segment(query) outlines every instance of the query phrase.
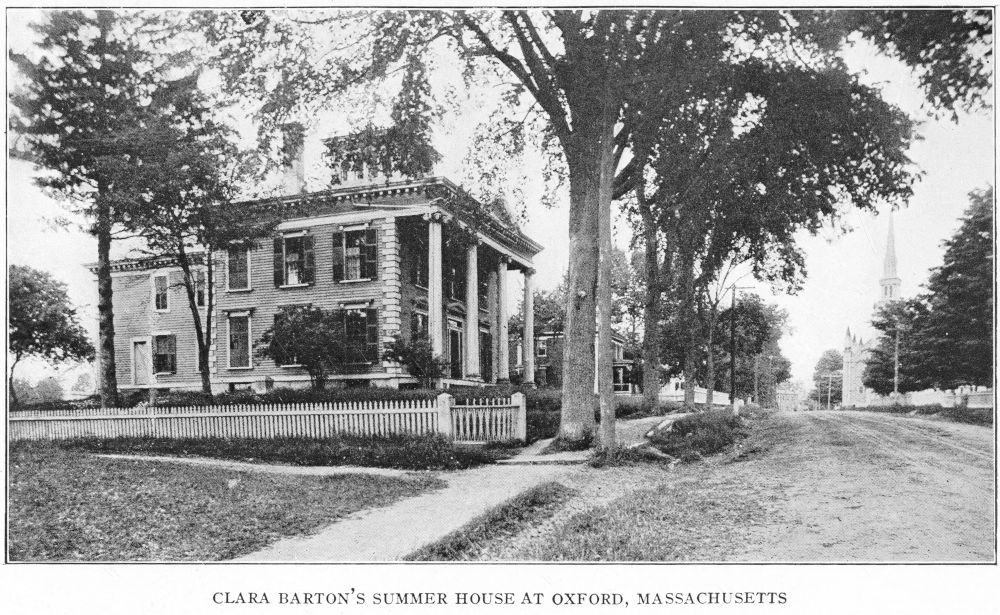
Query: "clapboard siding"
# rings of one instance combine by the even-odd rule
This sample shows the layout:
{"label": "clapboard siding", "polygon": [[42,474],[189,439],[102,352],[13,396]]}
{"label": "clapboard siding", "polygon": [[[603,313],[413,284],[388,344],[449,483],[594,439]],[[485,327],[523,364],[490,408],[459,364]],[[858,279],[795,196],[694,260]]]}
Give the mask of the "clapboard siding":
{"label": "clapboard siding", "polygon": [[[127,388],[133,385],[132,352],[133,338],[148,338],[158,334],[173,334],[176,340],[176,373],[169,375],[157,375],[151,378],[151,384],[161,386],[198,380],[197,361],[197,344],[193,321],[186,292],[182,285],[182,272],[178,269],[160,269],[113,276],[114,317],[116,338],[116,372],[120,388]],[[153,309],[153,276],[164,274],[168,275],[168,311],[160,312]],[[206,313],[202,310],[203,324]]]}
{"label": "clapboard siding", "polygon": [[[252,336],[255,344],[260,340],[264,332],[273,325],[274,317],[285,306],[307,304],[324,309],[341,309],[341,305],[371,302],[370,307],[379,310],[381,316],[384,284],[398,284],[398,281],[380,279],[366,282],[336,282],[333,275],[333,234],[340,231],[340,224],[325,224],[308,227],[308,233],[314,237],[315,279],[309,286],[293,288],[275,287],[273,269],[273,238],[262,239],[250,252],[251,291],[227,291],[226,272],[219,276],[219,335],[217,347],[218,374],[225,380],[255,382],[269,377],[279,382],[290,377],[306,377],[304,369],[279,367],[269,359],[252,356],[253,369],[229,369],[227,313],[232,311],[252,310]],[[379,230],[379,258],[387,235],[383,227],[387,222],[385,218],[371,221],[371,226]],[[381,365],[373,365],[370,372],[384,371]],[[224,254],[220,260],[224,265],[226,261]],[[389,236],[389,241],[397,241]]]}

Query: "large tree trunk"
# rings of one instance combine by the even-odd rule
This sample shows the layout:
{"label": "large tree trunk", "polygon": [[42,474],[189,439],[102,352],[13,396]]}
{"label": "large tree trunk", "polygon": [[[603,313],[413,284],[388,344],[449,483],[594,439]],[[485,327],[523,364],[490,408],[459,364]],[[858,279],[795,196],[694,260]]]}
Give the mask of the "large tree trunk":
{"label": "large tree trunk", "polygon": [[[601,153],[600,197],[598,223],[599,253],[598,288],[598,361],[597,370],[600,417],[600,430],[599,447],[605,451],[611,451],[616,447],[615,419],[615,403],[613,385],[613,353],[611,319],[612,297],[611,282],[612,260],[611,217],[610,209],[612,184],[614,177],[614,170],[611,163],[612,147],[603,147]],[[609,124],[605,130],[602,140],[613,143],[613,130]]]}
{"label": "large tree trunk", "polygon": [[10,408],[17,408],[19,403],[14,386],[14,370],[16,366],[21,359],[22,358],[20,354],[16,354],[14,360],[10,366],[8,380],[8,389],[10,401]]}
{"label": "large tree trunk", "polygon": [[99,389],[102,407],[114,407],[118,405],[118,396],[115,355],[115,336],[113,306],[113,293],[110,260],[110,252],[112,224],[110,206],[103,202],[103,197],[99,194],[97,198],[97,217],[95,229],[98,245],[97,278],[98,288],[99,336],[99,348],[100,352],[99,367],[100,378]]}
{"label": "large tree trunk", "polygon": [[682,266],[682,283],[681,287],[682,297],[681,303],[682,319],[686,323],[684,339],[685,348],[683,368],[684,380],[684,410],[690,412],[695,410],[695,396],[698,343],[697,326],[698,317],[695,312],[694,281],[693,263],[686,259]]}
{"label": "large tree trunk", "polygon": [[660,327],[662,295],[661,286],[657,227],[652,213],[647,206],[641,206],[645,254],[646,295],[643,308],[644,334],[642,349],[642,361],[643,395],[642,408],[645,413],[653,413],[658,406],[660,385],[659,378],[660,352]]}
{"label": "large tree trunk", "polygon": [[574,132],[565,147],[569,169],[570,188],[569,243],[569,269],[563,361],[562,407],[559,437],[567,440],[578,441],[592,436],[594,430],[595,334],[599,252],[599,218],[602,207],[610,207],[612,137],[611,128],[602,121],[598,114],[583,112],[574,118]]}

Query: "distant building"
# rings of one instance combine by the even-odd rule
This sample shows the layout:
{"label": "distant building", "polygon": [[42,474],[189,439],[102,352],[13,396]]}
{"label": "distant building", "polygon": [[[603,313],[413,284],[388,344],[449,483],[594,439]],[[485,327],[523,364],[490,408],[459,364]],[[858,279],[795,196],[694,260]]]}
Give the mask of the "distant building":
{"label": "distant building", "polygon": [[[992,395],[989,391],[980,391],[977,395],[975,387],[963,387],[953,392],[931,389],[897,395],[882,396],[864,385],[863,379],[868,357],[877,344],[875,339],[864,340],[848,328],[845,336],[842,373],[842,407],[861,407],[892,404],[953,406],[958,403],[969,403],[973,405],[991,403]],[[892,214],[890,213],[885,257],[883,263],[883,275],[879,281],[880,295],[875,304],[876,309],[888,302],[901,300],[901,280],[897,272],[897,259],[895,251],[894,228]]]}
{"label": "distant building", "polygon": [[[539,386],[561,387],[563,380],[562,373],[565,338],[562,332],[545,331],[534,334],[534,357],[535,375],[534,382]],[[636,394],[640,392],[634,360],[626,355],[625,350],[626,338],[613,331],[612,336],[613,368],[613,386],[615,394]],[[524,379],[524,349],[526,345],[518,338],[511,338],[511,356],[516,357],[512,368],[512,379]]]}

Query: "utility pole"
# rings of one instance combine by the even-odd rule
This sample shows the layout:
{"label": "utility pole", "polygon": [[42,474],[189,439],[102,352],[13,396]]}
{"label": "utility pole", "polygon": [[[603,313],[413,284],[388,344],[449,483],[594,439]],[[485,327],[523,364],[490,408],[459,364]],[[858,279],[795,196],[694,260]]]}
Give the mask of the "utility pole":
{"label": "utility pole", "polygon": [[833,376],[832,372],[827,374],[828,382],[827,407],[827,411],[831,409],[831,402],[832,380]]}
{"label": "utility pole", "polygon": [[759,355],[754,355],[754,403],[760,405],[759,392]]}
{"label": "utility pole", "polygon": [[732,288],[730,323],[730,400],[732,408],[735,412],[736,395],[735,397],[736,372],[736,326],[735,321],[736,293],[740,290],[754,288],[749,286],[740,287],[734,285]]}
{"label": "utility pole", "polygon": [[899,324],[897,319],[895,330],[894,357],[894,383],[893,394],[894,402],[898,404],[899,388],[899,353],[900,339]]}

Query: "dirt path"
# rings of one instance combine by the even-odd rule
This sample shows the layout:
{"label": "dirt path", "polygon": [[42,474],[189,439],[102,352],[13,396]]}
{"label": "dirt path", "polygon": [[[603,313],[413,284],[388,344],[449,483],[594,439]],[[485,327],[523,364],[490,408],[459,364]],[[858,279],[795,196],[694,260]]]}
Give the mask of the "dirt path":
{"label": "dirt path", "polygon": [[741,560],[854,561],[992,561],[994,554],[993,534],[995,497],[992,430],[975,426],[858,412],[818,412],[793,415],[789,418],[798,436],[794,445],[769,456],[753,468],[754,480],[769,482],[781,499],[779,520],[755,535],[742,551]]}
{"label": "dirt path", "polygon": [[745,443],[742,455],[731,455],[700,464],[678,466],[672,470],[644,465],[604,470],[580,468],[560,480],[580,493],[552,518],[486,551],[484,559],[514,560],[537,559],[558,530],[579,513],[610,503],[614,506],[634,498],[637,491],[660,490],[670,520],[642,519],[672,546],[659,559],[690,561],[815,561],[820,562],[993,561],[994,494],[993,433],[989,428],[913,418],[854,412],[815,412],[780,415],[770,420],[763,436]]}

